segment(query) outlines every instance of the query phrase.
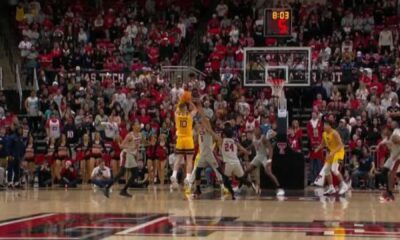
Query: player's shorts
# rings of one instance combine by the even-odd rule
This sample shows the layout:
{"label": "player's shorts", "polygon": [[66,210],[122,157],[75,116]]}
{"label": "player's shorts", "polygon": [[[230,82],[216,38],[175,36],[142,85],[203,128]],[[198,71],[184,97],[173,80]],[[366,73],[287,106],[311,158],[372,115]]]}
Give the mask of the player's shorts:
{"label": "player's shorts", "polygon": [[344,151],[340,151],[336,153],[333,157],[334,158],[328,159],[327,159],[326,163],[328,164],[332,164],[337,163],[344,160],[345,154],[345,152]]}
{"label": "player's shorts", "polygon": [[176,143],[175,153],[178,154],[194,154],[194,144],[193,137],[191,136],[189,137],[178,137]]}
{"label": "player's shorts", "polygon": [[208,166],[212,167],[213,168],[218,168],[218,164],[213,153],[201,153],[198,155],[198,159],[197,166],[199,168],[204,168]]}
{"label": "player's shorts", "polygon": [[137,163],[134,154],[124,151],[122,151],[120,155],[120,166],[123,167],[128,168],[132,168],[137,167]]}
{"label": "player's shorts", "polygon": [[252,160],[250,164],[256,167],[260,167],[261,166],[265,167],[267,164],[271,162],[270,160],[269,162],[267,156],[255,156],[253,160]]}
{"label": "player's shorts", "polygon": [[225,165],[225,169],[224,174],[228,177],[235,176],[240,178],[241,177],[244,175],[244,172],[242,167],[240,163],[226,163]]}

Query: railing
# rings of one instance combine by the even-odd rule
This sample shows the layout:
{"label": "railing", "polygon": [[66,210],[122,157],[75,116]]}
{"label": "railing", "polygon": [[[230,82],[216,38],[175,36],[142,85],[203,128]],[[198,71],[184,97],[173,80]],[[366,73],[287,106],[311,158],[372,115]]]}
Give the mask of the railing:
{"label": "railing", "polygon": [[187,48],[185,52],[185,53],[180,60],[179,64],[181,65],[185,65],[194,66],[195,64],[195,59],[198,53],[199,46],[201,37],[204,33],[203,31],[199,30],[194,34],[194,35],[191,40],[192,42]]}
{"label": "railing", "polygon": [[37,69],[35,68],[33,68],[33,73],[34,87],[35,91],[38,91],[39,89],[39,87],[37,75]]}
{"label": "railing", "polygon": [[20,106],[20,110],[22,110],[22,106],[23,96],[22,87],[20,78],[20,74],[19,65],[17,64],[16,63],[15,68],[16,78],[18,94],[19,94]]}
{"label": "railing", "polygon": [[162,65],[161,70],[166,78],[169,82],[174,83],[178,78],[179,77],[185,82],[189,80],[189,76],[190,74],[194,74],[197,79],[206,77],[206,74],[202,72],[194,67],[190,66],[163,66]]}

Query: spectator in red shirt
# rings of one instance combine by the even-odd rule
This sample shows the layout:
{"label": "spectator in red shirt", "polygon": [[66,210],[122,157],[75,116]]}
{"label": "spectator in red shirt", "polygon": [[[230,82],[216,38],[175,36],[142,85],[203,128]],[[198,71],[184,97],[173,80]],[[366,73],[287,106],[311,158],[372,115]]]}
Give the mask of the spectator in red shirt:
{"label": "spectator in red shirt", "polygon": [[288,142],[293,151],[297,152],[301,152],[301,144],[299,140],[297,138],[295,134],[295,131],[292,126],[288,130]]}
{"label": "spectator in red shirt", "polygon": [[152,64],[157,64],[159,60],[159,49],[156,44],[152,44],[154,45],[150,45],[148,49],[148,55],[149,59]]}
{"label": "spectator in red shirt", "polygon": [[145,125],[150,123],[151,121],[151,116],[147,114],[146,109],[142,108],[140,111],[140,116],[139,114],[138,119],[140,123]]}
{"label": "spectator in red shirt", "polygon": [[308,123],[307,124],[307,135],[309,139],[309,142],[310,156],[309,156],[311,164],[311,172],[309,180],[309,182],[313,182],[318,176],[320,171],[321,171],[323,164],[323,154],[322,150],[318,151],[315,151],[321,143],[322,141],[323,128],[323,124],[321,120],[318,115],[318,112],[313,111],[315,112],[312,112],[312,117]]}
{"label": "spectator in red shirt", "polygon": [[322,94],[317,94],[317,99],[315,99],[313,103],[313,107],[317,107],[318,109],[322,108],[325,101],[324,99],[323,101]]}
{"label": "spectator in red shirt", "polygon": [[110,34],[109,30],[113,25],[115,20],[114,11],[113,9],[109,9],[107,13],[104,17],[104,25],[106,37],[108,39],[110,39]]}
{"label": "spectator in red shirt", "polygon": [[220,23],[218,19],[216,14],[213,14],[212,17],[213,18],[209,20],[207,25],[208,29],[209,32],[214,35],[218,34],[220,31]]}

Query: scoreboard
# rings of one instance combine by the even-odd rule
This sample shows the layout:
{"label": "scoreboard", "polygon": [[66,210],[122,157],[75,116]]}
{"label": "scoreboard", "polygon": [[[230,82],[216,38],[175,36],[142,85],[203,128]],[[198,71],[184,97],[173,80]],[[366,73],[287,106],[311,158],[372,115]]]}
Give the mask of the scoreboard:
{"label": "scoreboard", "polygon": [[266,8],[264,14],[264,33],[265,37],[289,37],[291,36],[292,28],[292,13],[291,9],[287,8]]}

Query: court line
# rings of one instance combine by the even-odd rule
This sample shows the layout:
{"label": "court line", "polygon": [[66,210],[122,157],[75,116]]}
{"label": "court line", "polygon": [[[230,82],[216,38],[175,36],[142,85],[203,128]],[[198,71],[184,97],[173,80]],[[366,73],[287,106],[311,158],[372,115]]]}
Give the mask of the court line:
{"label": "court line", "polygon": [[76,239],[80,239],[82,238],[78,238],[68,237],[69,238],[61,237],[0,237],[0,239],[6,239],[4,240],[8,239],[19,240],[34,239],[38,239],[53,240],[65,240]]}
{"label": "court line", "polygon": [[167,217],[162,217],[155,219],[151,221],[143,223],[131,228],[126,229],[126,230],[116,233],[115,235],[125,235],[135,231],[137,231],[148,226],[155,224],[159,222],[164,221],[170,219]]}
{"label": "court line", "polygon": [[[194,226],[188,225],[190,226],[177,226],[180,228],[187,230],[212,230],[221,231],[225,230],[238,231],[265,231],[270,232],[289,231],[312,232],[322,232],[326,235],[338,235],[333,231],[326,228],[320,227],[281,227],[269,226],[265,227],[261,226],[206,226],[202,225]],[[400,233],[392,231],[369,231],[361,229],[351,228],[345,228],[346,231],[352,231],[355,233],[379,235],[377,234],[382,234],[394,236],[400,236]]]}
{"label": "court line", "polygon": [[77,226],[79,227],[70,228],[73,229],[126,229],[126,226]]}
{"label": "court line", "polygon": [[27,221],[29,221],[41,218],[48,217],[56,215],[55,213],[50,213],[48,214],[43,214],[38,216],[26,218],[24,218],[12,221],[6,222],[0,224],[0,227],[13,224],[22,222]]}

